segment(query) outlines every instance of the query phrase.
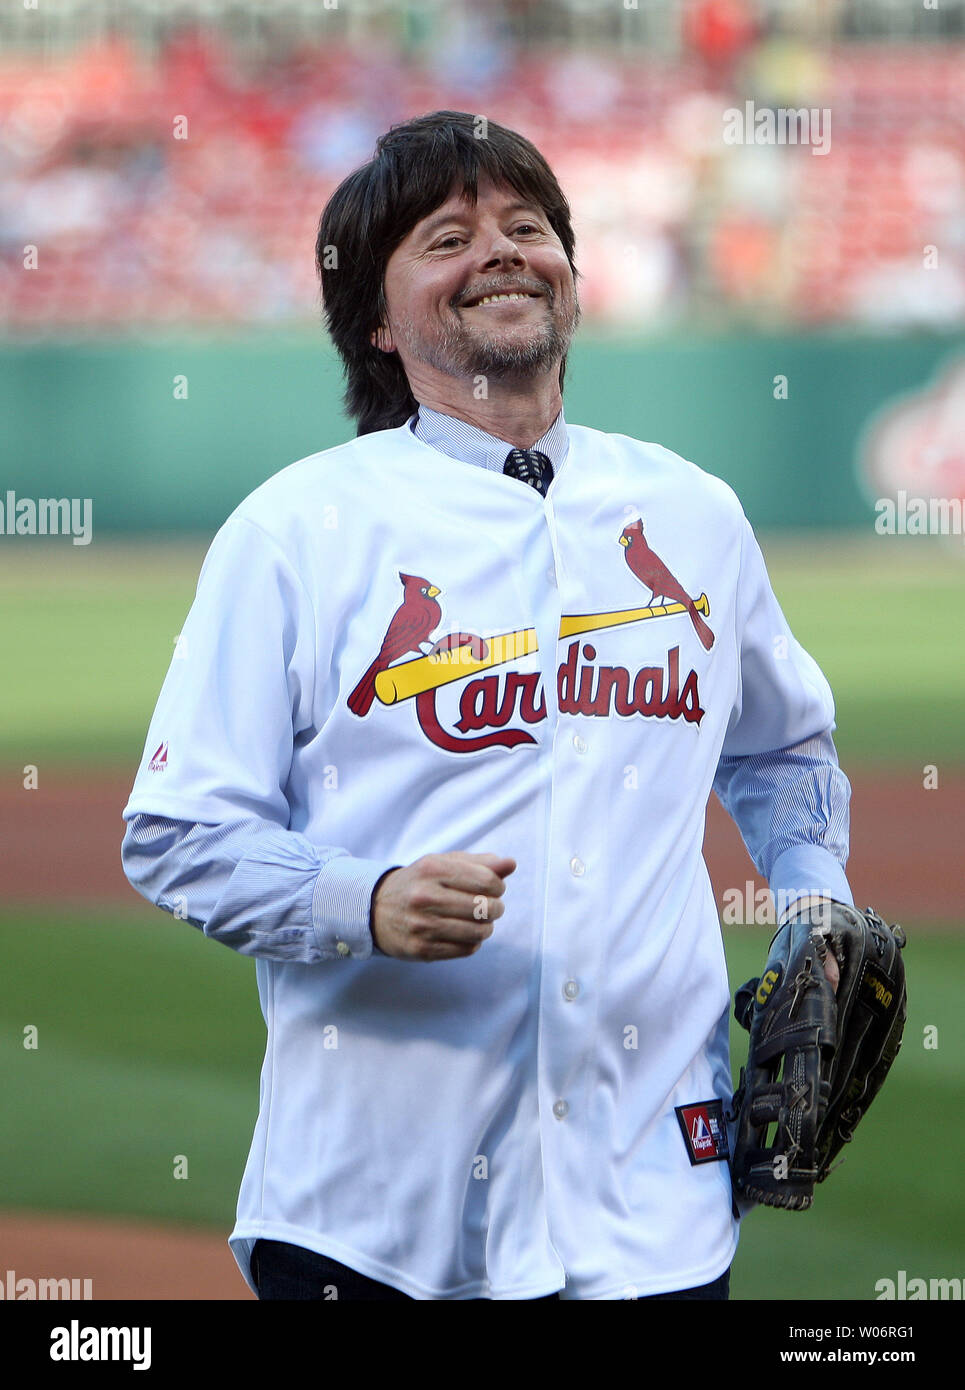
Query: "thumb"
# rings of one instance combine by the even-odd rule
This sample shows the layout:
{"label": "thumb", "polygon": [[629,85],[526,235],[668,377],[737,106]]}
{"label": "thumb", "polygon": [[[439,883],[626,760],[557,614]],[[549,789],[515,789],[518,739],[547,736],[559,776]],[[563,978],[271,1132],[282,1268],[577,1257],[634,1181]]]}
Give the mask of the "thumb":
{"label": "thumb", "polygon": [[503,878],[507,877],[516,870],[517,863],[513,858],[489,853],[481,853],[478,857],[483,861],[496,873]]}

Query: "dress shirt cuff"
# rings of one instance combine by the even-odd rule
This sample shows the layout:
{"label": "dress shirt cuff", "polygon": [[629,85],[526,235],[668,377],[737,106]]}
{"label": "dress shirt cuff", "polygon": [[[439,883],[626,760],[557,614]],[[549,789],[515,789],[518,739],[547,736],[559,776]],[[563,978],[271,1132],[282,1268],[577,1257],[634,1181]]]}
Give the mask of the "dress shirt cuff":
{"label": "dress shirt cuff", "polygon": [[331,859],[319,872],[313,896],[312,921],[317,943],[325,958],[364,958],[384,954],[374,946],[370,926],[371,899],[378,882],[384,874],[400,866],[391,862],[340,855]]}
{"label": "dress shirt cuff", "polygon": [[775,900],[777,921],[781,922],[796,899],[812,895],[827,897],[853,907],[853,897],[842,865],[831,852],[818,845],[803,844],[789,847],[778,856],[772,867],[770,886]]}

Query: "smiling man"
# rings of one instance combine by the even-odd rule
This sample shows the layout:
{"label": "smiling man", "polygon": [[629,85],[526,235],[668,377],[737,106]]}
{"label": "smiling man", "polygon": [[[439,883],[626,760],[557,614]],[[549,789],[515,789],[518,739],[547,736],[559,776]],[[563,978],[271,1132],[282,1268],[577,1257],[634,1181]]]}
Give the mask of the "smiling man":
{"label": "smiling man", "polygon": [[723,482],[659,446],[565,422],[561,399],[568,350],[580,317],[570,209],[546,161],[521,135],[462,112],[439,112],[393,128],[329,200],[315,246],[328,326],[347,373],[346,404],[358,437],[290,465],[243,501],[215,537],[147,738],[126,818],[124,868],[139,892],[255,961],[268,1037],[258,1117],[230,1242],[243,1274],[262,1299],[381,1300],[725,1299],[740,1220],[729,1177],[729,992],[716,906],[701,850],[708,795],[720,795],[785,912],[810,896],[852,903],[846,877],[849,786],[836,761],[831,690],[788,629],[740,502]]}
{"label": "smiling man", "polygon": [[[398,354],[411,392],[424,408],[450,413],[511,442],[539,439],[562,410],[560,370],[579,317],[574,269],[545,209],[522,199],[512,187],[496,185],[486,176],[478,180],[475,199],[470,199],[458,181],[439,213],[420,221],[388,259],[384,281],[384,320],[372,338],[379,351]],[[487,252],[480,262],[480,245]]]}

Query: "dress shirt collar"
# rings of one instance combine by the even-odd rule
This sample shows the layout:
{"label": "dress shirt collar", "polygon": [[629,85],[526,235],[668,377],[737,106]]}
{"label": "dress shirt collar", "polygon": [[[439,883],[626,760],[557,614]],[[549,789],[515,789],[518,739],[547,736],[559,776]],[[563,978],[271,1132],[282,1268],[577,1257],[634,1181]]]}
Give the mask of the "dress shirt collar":
{"label": "dress shirt collar", "polygon": [[[409,421],[409,427],[420,440],[450,457],[502,473],[506,457],[514,445],[464,421],[420,405],[417,412]],[[562,408],[554,422],[542,437],[530,446],[546,454],[558,475],[566,459],[569,447],[569,440]]]}

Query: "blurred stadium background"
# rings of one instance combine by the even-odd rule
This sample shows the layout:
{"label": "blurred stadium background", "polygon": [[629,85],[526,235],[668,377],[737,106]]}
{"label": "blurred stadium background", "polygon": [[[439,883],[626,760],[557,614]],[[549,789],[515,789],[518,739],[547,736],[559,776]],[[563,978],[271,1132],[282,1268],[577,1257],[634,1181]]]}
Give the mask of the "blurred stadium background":
{"label": "blurred stadium background", "polygon": [[[876,498],[939,498],[953,521],[965,494],[965,0],[637,0],[412,0],[171,0],[27,0],[0,9],[0,395],[6,444],[0,496],[92,499],[92,543],[0,533],[0,909],[3,1090],[0,1100],[0,1276],[93,1277],[95,1297],[243,1297],[225,1241],[254,1118],[263,1034],[250,964],[140,901],[120,874],[121,817],[149,720],[210,536],[238,501],[278,467],[347,439],[337,362],[323,335],[313,267],[315,227],[327,196],[393,122],[443,107],[483,114],[528,135],[551,161],[573,208],[585,319],[567,371],[566,415],[571,421],[660,441],[734,484],[762,538],[776,589],[796,633],[826,671],[838,699],[838,749],[854,788],[851,881],[857,896],[908,926],[911,1009],[905,1050],[850,1159],[805,1217],[759,1212],[748,1221],[733,1278],[737,1299],[873,1298],[878,1278],[961,1276],[965,1212],[960,1180],[965,1112],[960,857],[965,801],[964,536],[877,533]],[[727,112],[829,111],[830,146],[727,143]],[[755,877],[732,828],[712,805],[707,854],[718,893]],[[770,934],[764,926],[724,928],[734,981],[754,973]],[[176,1155],[188,1158],[188,1179],[173,1178]],[[794,1239],[795,1273],[781,1259]]]}

